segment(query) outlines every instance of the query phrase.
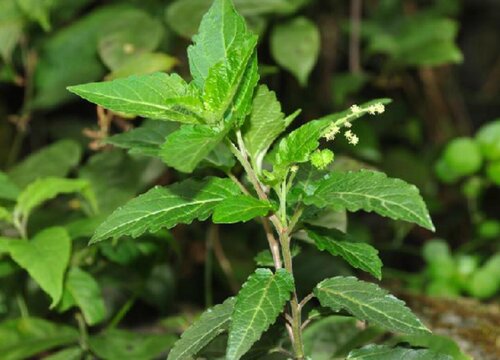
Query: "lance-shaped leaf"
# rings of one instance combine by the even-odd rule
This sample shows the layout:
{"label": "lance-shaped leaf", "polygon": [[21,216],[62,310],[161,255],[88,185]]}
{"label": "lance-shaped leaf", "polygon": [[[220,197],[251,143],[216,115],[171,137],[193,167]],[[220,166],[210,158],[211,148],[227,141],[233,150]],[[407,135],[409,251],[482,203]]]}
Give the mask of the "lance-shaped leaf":
{"label": "lance-shaped leaf", "polygon": [[34,209],[43,203],[57,196],[58,195],[72,193],[80,193],[89,203],[95,212],[97,209],[97,202],[89,182],[86,180],[49,177],[40,179],[39,179],[27,186],[19,196],[15,210],[15,214],[19,214],[25,218],[27,218]]}
{"label": "lance-shaped leaf", "polygon": [[156,187],[132,200],[111,214],[105,222],[98,227],[91,241],[93,243],[112,237],[116,238],[125,235],[137,237],[147,231],[155,232],[164,227],[170,228],[180,223],[189,224],[195,219],[204,220],[209,217],[214,207],[222,200],[240,193],[239,188],[230,179],[214,178],[207,178],[203,181],[196,181],[191,179],[166,187]]}
{"label": "lance-shaped leaf", "polygon": [[59,301],[62,295],[63,287],[64,274],[68,265],[71,252],[71,241],[65,229],[57,227],[46,229],[39,233],[32,240],[10,240],[7,244],[7,249],[11,257],[18,265],[27,270],[30,275],[39,285],[52,299],[51,307],[55,306]]}
{"label": "lance-shaped leaf", "polygon": [[309,189],[309,193],[304,198],[304,204],[320,207],[331,207],[338,210],[345,209],[352,212],[360,210],[377,212],[377,214],[397,220],[402,220],[415,223],[433,231],[434,227],[426,206],[416,186],[407,183],[399,179],[388,178],[384,173],[374,171],[363,170],[356,172],[333,172],[326,178],[315,183]]}
{"label": "lance-shaped leaf", "polygon": [[234,308],[235,298],[228,298],[223,304],[217,305],[203,313],[199,319],[184,332],[179,340],[175,344],[168,356],[167,360],[177,360],[188,359],[195,355],[215,338],[222,333],[228,330],[231,321],[231,317]]}
{"label": "lance-shaped leaf", "polygon": [[78,268],[74,267],[69,270],[66,279],[61,305],[63,311],[75,305],[80,308],[87,324],[92,326],[97,324],[106,318],[106,308],[104,303],[99,285],[92,275]]}
{"label": "lance-shaped leaf", "polygon": [[19,195],[20,190],[17,186],[4,172],[0,171],[0,199],[11,200],[16,200],[18,195]]}
{"label": "lance-shaped leaf", "polygon": [[274,274],[271,270],[259,268],[248,279],[237,296],[229,332],[229,337],[226,355],[226,359],[231,360],[237,360],[241,358],[261,336],[275,321],[278,316],[282,311],[285,304],[289,299],[294,287],[294,283],[292,275],[283,269],[279,269]]}
{"label": "lance-shaped leaf", "polygon": [[203,98],[206,109],[206,117],[210,123],[220,122],[223,116],[233,117],[238,126],[242,124],[242,120],[250,110],[254,89],[259,79],[255,49],[258,38],[247,29],[244,18],[236,12],[231,0],[216,0],[201,22],[198,35],[193,37],[194,44],[188,48],[188,54],[191,72],[194,82],[200,90],[203,89]]}
{"label": "lance-shaped leaf", "polygon": [[[244,47],[249,42],[254,42],[256,37],[247,29],[244,18],[236,12],[231,0],[215,0],[209,10],[204,16],[200,25],[198,34],[193,37],[193,45],[189,46],[188,53],[191,74],[196,85],[202,90],[211,68],[222,61],[226,61],[228,57],[227,54],[231,53],[236,49]],[[247,65],[248,57],[245,62],[240,63],[240,67],[244,69]],[[246,56],[249,54],[240,54]]]}
{"label": "lance-shaped leaf", "polygon": [[360,320],[364,320],[387,329],[394,332],[409,334],[416,334],[428,332],[427,328],[420,321],[405,305],[405,303],[374,284],[361,281],[353,277],[334,277],[323,281],[316,286],[314,293],[319,300],[322,306],[328,307],[335,311],[345,310]]}
{"label": "lance-shaped leaf", "polygon": [[218,131],[207,126],[203,125],[183,125],[180,129],[168,136],[160,151],[160,157],[165,163],[179,171],[187,173],[192,172],[203,159],[209,155],[222,140],[228,131],[224,130]]}
{"label": "lance-shaped leaf", "polygon": [[158,156],[160,150],[168,135],[169,135],[179,128],[177,123],[160,121],[148,120],[142,126],[120,134],[112,136],[104,140],[107,143],[122,148],[128,149],[130,154],[137,154],[151,156]]}
{"label": "lance-shaped leaf", "polygon": [[381,267],[382,269],[382,262],[378,256],[378,252],[375,248],[368,244],[346,240],[346,235],[339,231],[330,230],[326,233],[309,230],[306,232],[310,238],[314,241],[319,250],[325,250],[335,256],[340,256],[352,266],[368,272],[378,279],[380,280],[382,276]]}
{"label": "lance-shaped leaf", "polygon": [[298,114],[298,111],[285,120],[285,116],[282,111],[280,102],[278,101],[274,92],[269,90],[266,85],[261,85],[258,89],[254,98],[250,117],[244,127],[243,132],[246,147],[251,157],[256,160],[262,156],[268,149],[276,138],[283,132]]}
{"label": "lance-shaped leaf", "polygon": [[354,350],[349,353],[347,360],[399,360],[403,359],[408,360],[453,360],[451,356],[445,354],[441,354],[431,350],[423,349],[411,349],[399,347],[394,348],[383,345],[370,345],[361,349]]}
{"label": "lance-shaped leaf", "polygon": [[113,111],[157,119],[175,121],[185,123],[199,123],[203,121],[200,117],[203,107],[195,89],[187,84],[181,77],[176,74],[170,75],[158,72],[152,74],[128,77],[105,82],[91,83],[68,87],[68,90],[91,102]]}
{"label": "lance-shaped leaf", "polygon": [[245,222],[254,218],[267,215],[273,206],[270,202],[257,199],[251,196],[243,195],[239,195],[224,200],[215,207],[213,215],[213,223],[228,224],[240,222]]}

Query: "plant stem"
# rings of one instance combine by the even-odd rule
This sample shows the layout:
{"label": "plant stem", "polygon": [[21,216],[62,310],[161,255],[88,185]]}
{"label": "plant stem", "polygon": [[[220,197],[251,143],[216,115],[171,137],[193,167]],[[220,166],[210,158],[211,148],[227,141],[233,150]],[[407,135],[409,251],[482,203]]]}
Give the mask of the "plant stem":
{"label": "plant stem", "polygon": [[[304,352],[302,339],[301,310],[298,299],[297,294],[294,288],[290,302],[292,321],[291,325],[293,337],[291,338],[292,342],[296,359],[300,360],[304,359]],[[280,239],[285,267],[285,268],[293,277],[293,271],[292,256],[290,248],[290,237],[286,231],[281,233]]]}

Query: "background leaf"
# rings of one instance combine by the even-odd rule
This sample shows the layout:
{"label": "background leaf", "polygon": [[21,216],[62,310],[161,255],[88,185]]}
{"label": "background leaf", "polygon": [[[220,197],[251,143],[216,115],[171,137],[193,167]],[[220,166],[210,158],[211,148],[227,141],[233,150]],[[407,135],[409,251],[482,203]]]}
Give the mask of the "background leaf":
{"label": "background leaf", "polygon": [[81,156],[81,149],[77,142],[70,140],[61,140],[50,145],[30,155],[11,169],[8,173],[10,179],[22,189],[35,180],[39,178],[52,176],[57,177],[64,177],[79,163]]}
{"label": "background leaf", "polygon": [[316,24],[304,17],[299,17],[282,24],[275,26],[271,34],[271,52],[276,62],[294,75],[302,86],[306,85],[310,74],[318,59],[320,48],[320,34]]}
{"label": "background leaf", "polygon": [[168,334],[151,334],[143,333],[139,336],[135,333],[117,329],[107,331],[99,335],[91,337],[89,340],[90,349],[100,358],[106,360],[146,360],[156,358],[165,353],[172,346],[176,339],[175,336]]}
{"label": "background leaf", "polygon": [[9,179],[8,175],[1,171],[0,172],[0,199],[11,200],[16,200],[19,194],[20,190],[14,182],[13,182]]}
{"label": "background leaf", "polygon": [[64,274],[68,265],[71,252],[71,240],[65,230],[59,227],[54,227],[45,229],[39,233],[31,240],[10,240],[7,245],[9,254],[16,263],[27,271],[30,275],[39,285],[52,299],[51,307],[54,307],[59,301],[62,295],[63,288]]}
{"label": "background leaf", "polygon": [[93,276],[77,267],[73,267],[67,272],[66,279],[64,286],[64,294],[61,302],[61,306],[67,307],[74,305],[78,306],[81,310],[87,324],[91,326],[98,324],[105,319],[106,313],[106,309],[99,285]]}
{"label": "background leaf", "polygon": [[14,360],[25,359],[44,351],[78,342],[79,334],[77,330],[68,326],[54,323],[41,319],[30,317],[26,318],[12,319],[0,323],[0,350],[2,354],[2,359],[7,360]]}

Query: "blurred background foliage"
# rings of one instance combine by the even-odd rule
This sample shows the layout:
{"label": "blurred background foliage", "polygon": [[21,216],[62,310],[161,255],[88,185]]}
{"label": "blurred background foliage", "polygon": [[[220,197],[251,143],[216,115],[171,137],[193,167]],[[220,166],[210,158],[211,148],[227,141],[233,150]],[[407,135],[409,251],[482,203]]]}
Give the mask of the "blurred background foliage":
{"label": "blurred background foliage", "polygon": [[[22,191],[35,181],[49,177],[83,180],[94,192],[98,211],[91,211],[83,192],[76,191],[41,202],[22,226],[30,236],[50,227],[62,228],[72,243],[61,302],[51,310],[40,279],[32,278],[0,248],[0,352],[7,359],[22,359],[37,354],[53,359],[79,359],[86,355],[106,359],[149,359],[165,352],[199,309],[218,302],[235,292],[257,264],[266,264],[264,233],[256,224],[219,227],[200,223],[131,239],[126,238],[86,247],[95,227],[117,207],[154,185],[166,185],[184,177],[148,156],[172,129],[172,125],[127,118],[98,109],[67,92],[65,86],[158,71],[174,71],[188,77],[188,65],[185,50],[211,0],[0,0],[0,236],[15,237],[19,228],[9,214],[16,205],[13,193]],[[286,113],[304,109],[296,124],[375,98],[388,97],[395,99],[384,115],[374,120],[357,122],[353,127],[361,141],[355,148],[338,141],[336,163],[342,167],[374,167],[418,185],[429,205],[437,230],[436,234],[401,223],[384,221],[366,214],[348,217],[327,213],[313,221],[347,229],[360,241],[370,242],[380,250],[384,263],[384,284],[408,296],[423,296],[433,306],[440,296],[454,302],[447,309],[479,308],[478,302],[459,303],[464,296],[494,305],[500,290],[500,2],[493,0],[234,0],[237,7],[260,38],[259,55],[261,79],[277,92]],[[345,348],[381,338],[380,330],[360,330],[351,318],[325,317],[306,330],[305,340],[315,360],[345,355]],[[297,249],[299,288],[305,294],[320,278],[352,271],[341,262],[307,248]],[[458,316],[471,316],[493,333],[478,340],[468,333],[451,334],[485,359],[498,353],[494,330],[480,322],[493,315],[457,312]],[[141,138],[141,127],[156,127],[157,136],[149,138],[141,152],[128,154],[119,145]],[[418,339],[423,346],[444,346],[457,359],[466,358],[448,338]],[[220,174],[227,159],[211,159],[201,173]],[[216,359],[217,342],[206,352]],[[125,330],[143,331],[141,338]]]}

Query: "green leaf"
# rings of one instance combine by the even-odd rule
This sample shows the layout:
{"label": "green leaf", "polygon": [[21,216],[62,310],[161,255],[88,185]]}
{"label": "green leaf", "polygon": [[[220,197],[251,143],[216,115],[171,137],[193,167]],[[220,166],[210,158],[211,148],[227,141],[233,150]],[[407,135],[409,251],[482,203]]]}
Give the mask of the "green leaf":
{"label": "green leaf", "polygon": [[125,235],[137,237],[147,231],[156,232],[163,227],[170,228],[180,223],[189,224],[195,219],[204,220],[209,217],[214,207],[222,200],[240,193],[239,188],[230,179],[214,178],[207,178],[203,181],[196,181],[191,179],[166,187],[156,187],[134,199],[115,211],[105,222],[98,227],[91,241],[93,243],[112,237],[116,238]]}
{"label": "green leaf", "polygon": [[54,177],[48,177],[39,179],[28,185],[19,196],[17,204],[15,208],[15,214],[18,214],[27,219],[32,211],[43,203],[54,198],[58,195],[72,193],[80,193],[89,203],[94,211],[97,211],[97,202],[93,191],[88,180],[58,178]]}
{"label": "green leaf", "polygon": [[298,114],[298,111],[286,119],[282,111],[281,106],[274,92],[269,90],[266,85],[261,85],[258,89],[255,95],[250,116],[243,130],[243,136],[247,150],[252,158],[256,161],[261,160],[273,142],[288,126]]}
{"label": "green leaf", "polygon": [[178,123],[148,120],[141,126],[120,134],[112,136],[106,139],[105,142],[121,148],[128,149],[130,154],[137,154],[151,156],[158,156],[162,145],[165,141],[166,137],[178,129]]}
{"label": "green leaf", "polygon": [[51,26],[49,16],[50,11],[53,6],[53,0],[16,0],[19,7],[29,19],[38,22],[41,27],[46,31],[51,31]]}
{"label": "green leaf", "polygon": [[216,337],[227,330],[231,321],[231,316],[233,312],[235,300],[234,298],[228,298],[223,304],[217,305],[203,313],[199,319],[184,332],[179,340],[175,344],[168,356],[167,360],[178,360],[187,359],[195,355]]}
{"label": "green leaf", "polygon": [[261,336],[275,321],[277,317],[283,310],[285,303],[289,300],[291,293],[294,289],[294,283],[292,275],[283,269],[279,269],[274,274],[271,270],[259,268],[248,279],[237,296],[229,332],[229,336],[226,357],[229,360],[237,360],[241,358]]}
{"label": "green leaf", "polygon": [[304,17],[299,17],[282,24],[275,26],[271,34],[271,53],[278,64],[292,73],[297,79],[302,86],[306,85],[310,74],[318,59],[320,48],[320,34],[316,24]]}
{"label": "green leaf", "polygon": [[346,240],[346,235],[339,231],[329,230],[327,235],[310,230],[307,231],[308,236],[313,239],[318,249],[322,251],[325,250],[334,256],[340,256],[352,266],[368,272],[378,279],[382,279],[382,262],[378,255],[378,251],[369,244]]}
{"label": "green leaf", "polygon": [[3,360],[14,360],[27,359],[42,352],[55,348],[78,342],[79,334],[77,330],[68,326],[56,324],[42,319],[28,317],[24,318],[7,320],[0,324],[0,350]]}
{"label": "green leaf", "polygon": [[10,240],[7,245],[9,254],[15,262],[29,273],[30,275],[39,285],[52,298],[51,308],[55,306],[61,298],[63,290],[63,286],[64,274],[69,263],[71,251],[71,240],[64,228],[56,227],[45,229],[39,233],[31,240]]}
{"label": "green leaf", "polygon": [[144,53],[135,56],[125,61],[121,66],[117,68],[110,74],[106,78],[110,80],[136,75],[144,75],[159,72],[168,72],[178,63],[177,59],[169,55],[162,53]]}
{"label": "green leaf", "polygon": [[0,222],[2,221],[11,222],[12,220],[12,215],[10,211],[5,208],[1,206],[0,207]]}
{"label": "green leaf", "polygon": [[371,283],[360,281],[354,277],[334,277],[323,281],[316,286],[314,293],[319,300],[322,306],[328,307],[335,311],[345,310],[360,320],[365,320],[394,332],[409,334],[417,334],[429,332],[426,328],[414,314],[406,307],[404,302],[391,295],[386,291]]}
{"label": "green leaf", "polygon": [[88,273],[78,268],[74,267],[68,271],[64,288],[63,301],[65,297],[69,297],[69,303],[77,305],[81,310],[87,324],[91,326],[98,324],[105,319],[106,313],[106,308],[104,303],[99,285],[95,279]]}
{"label": "green leaf", "polygon": [[20,190],[14,182],[10,180],[10,179],[7,174],[3,173],[5,172],[0,171],[0,199],[9,200],[16,200],[19,194]]}
{"label": "green leaf", "polygon": [[[193,44],[188,49],[188,54],[191,73],[194,81],[200,89],[204,88],[205,82],[209,76],[210,71],[215,65],[222,66],[229,60],[235,67],[238,61],[245,61],[239,64],[239,72],[246,67],[250,56],[256,43],[256,38],[247,28],[244,19],[235,10],[231,0],[215,0],[210,9],[204,16],[200,25],[198,34],[193,37]],[[232,53],[234,57],[231,58],[227,55]],[[235,58],[238,55],[243,57],[239,59]],[[247,51],[241,52],[244,48]],[[236,50],[240,54],[235,54]]]}
{"label": "green leaf", "polygon": [[189,173],[193,171],[203,159],[209,155],[222,140],[228,130],[216,130],[204,125],[183,125],[180,129],[169,135],[162,147],[159,155],[165,163],[179,171]]}
{"label": "green leaf", "polygon": [[[102,79],[106,72],[105,67],[98,57],[98,43],[103,34],[110,34],[128,28],[142,29],[149,18],[144,12],[134,7],[123,5],[103,6],[96,8],[87,15],[76,21],[69,21],[74,18],[70,15],[64,21],[67,25],[45,40],[40,51],[35,73],[35,95],[33,106],[38,109],[49,109],[75,98],[65,89],[68,86]],[[59,2],[57,15],[63,11],[62,7],[78,7],[82,0],[67,2]],[[76,11],[75,15],[86,12],[81,9],[73,9],[69,11]]]}
{"label": "green leaf", "polygon": [[74,346],[76,347],[72,347],[65,349],[61,350],[55,353],[48,356],[44,357],[44,360],[80,360],[82,359],[83,351],[79,346]]}
{"label": "green leaf", "polygon": [[380,215],[389,217],[396,220],[403,220],[415,223],[434,232],[434,227],[424,202],[417,188],[401,180],[389,178],[381,172],[362,170],[357,172],[333,172],[326,178],[315,183],[313,188],[309,189],[310,193],[306,194],[304,198],[304,204],[320,207],[331,207],[337,210],[346,209],[352,212],[360,210],[373,211]]}
{"label": "green leaf", "polygon": [[391,343],[397,344],[398,343],[409,343],[413,347],[424,347],[437,353],[449,355],[453,360],[473,360],[472,357],[463,353],[458,345],[452,338],[440,335],[432,334],[423,334],[421,335],[413,335],[396,337]]}
{"label": "green leaf", "polygon": [[100,359],[107,360],[144,360],[155,359],[166,352],[172,346],[176,339],[176,337],[170,334],[148,334],[143,332],[137,333],[115,329],[107,331],[102,334],[89,338],[89,344],[90,348]]}
{"label": "green leaf", "polygon": [[32,182],[39,178],[48,177],[64,177],[79,163],[81,156],[81,148],[75,141],[69,140],[61,140],[46,147],[32,154],[14,167],[8,173],[10,179],[18,186],[22,189]]}
{"label": "green leaf", "polygon": [[2,10],[0,13],[0,55],[3,59],[4,62],[9,63],[11,59],[12,52],[19,41],[22,34],[24,23],[23,15],[18,8],[15,0],[0,0],[0,7]]}
{"label": "green leaf", "polygon": [[154,73],[146,75],[132,76],[105,82],[92,83],[67,87],[68,90],[91,102],[113,111],[124,113],[130,115],[137,115],[155,119],[175,121],[185,123],[200,123],[201,121],[196,112],[203,107],[196,92],[177,74]]}
{"label": "green leaf", "polygon": [[127,24],[121,23],[109,32],[103,32],[100,36],[98,43],[98,52],[100,57],[106,66],[113,71],[117,70],[132,59],[142,54],[151,52],[157,49],[161,42],[165,32],[162,22],[145,12],[137,12],[136,17],[133,22]]}
{"label": "green leaf", "polygon": [[229,224],[248,221],[256,217],[266,216],[273,207],[270,202],[257,199],[251,196],[245,195],[239,195],[233,197],[227,198],[220,202],[214,209],[213,217],[212,218],[214,223],[225,224]]}
{"label": "green leaf", "polygon": [[358,350],[354,350],[348,355],[347,360],[399,360],[403,359],[414,360],[452,360],[452,357],[429,350],[423,349],[414,350],[400,347],[393,348],[385,345],[371,345]]}
{"label": "green leaf", "polygon": [[[261,250],[254,258],[254,260],[257,265],[257,266],[264,267],[274,267],[274,261],[271,252],[268,250]],[[294,258],[301,253],[301,248],[297,246],[293,246],[291,249],[291,252],[292,258]]]}

